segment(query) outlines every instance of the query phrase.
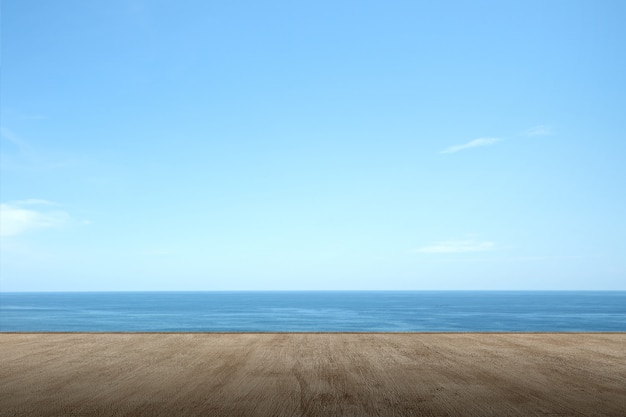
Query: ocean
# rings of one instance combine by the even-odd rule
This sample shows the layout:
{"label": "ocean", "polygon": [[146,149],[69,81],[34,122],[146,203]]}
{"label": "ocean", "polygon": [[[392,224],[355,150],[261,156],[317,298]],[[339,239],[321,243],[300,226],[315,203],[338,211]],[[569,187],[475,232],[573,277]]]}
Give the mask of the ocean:
{"label": "ocean", "polygon": [[478,332],[626,332],[626,292],[495,291],[285,291],[281,292],[77,292],[55,293],[0,293],[0,332]]}

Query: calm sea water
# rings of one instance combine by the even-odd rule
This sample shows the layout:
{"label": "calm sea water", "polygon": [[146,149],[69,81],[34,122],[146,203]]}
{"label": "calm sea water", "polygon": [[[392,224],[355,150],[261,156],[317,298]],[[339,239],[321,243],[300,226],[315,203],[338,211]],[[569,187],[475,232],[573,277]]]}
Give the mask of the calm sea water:
{"label": "calm sea water", "polygon": [[48,332],[109,331],[123,332],[146,331],[197,332],[268,332],[317,331],[340,332],[366,331],[370,332],[441,331],[554,331],[563,332],[586,331],[626,331],[626,292],[444,292],[117,292],[69,293],[0,293],[0,332],[44,331]]}

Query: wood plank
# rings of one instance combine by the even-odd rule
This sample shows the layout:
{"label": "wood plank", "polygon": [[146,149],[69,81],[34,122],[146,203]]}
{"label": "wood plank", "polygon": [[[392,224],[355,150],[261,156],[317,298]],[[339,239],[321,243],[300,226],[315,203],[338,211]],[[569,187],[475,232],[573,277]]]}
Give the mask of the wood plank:
{"label": "wood plank", "polygon": [[121,334],[2,334],[0,338],[0,417],[33,416],[51,417],[72,416],[386,416],[626,416],[626,334],[575,334],[383,333],[345,333]]}

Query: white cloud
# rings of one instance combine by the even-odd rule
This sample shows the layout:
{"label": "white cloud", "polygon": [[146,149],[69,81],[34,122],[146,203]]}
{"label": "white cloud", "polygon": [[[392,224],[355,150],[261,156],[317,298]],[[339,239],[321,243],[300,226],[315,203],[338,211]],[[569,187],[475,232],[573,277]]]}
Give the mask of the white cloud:
{"label": "white cloud", "polygon": [[553,130],[549,126],[543,125],[538,125],[526,131],[526,136],[549,136],[553,134]]}
{"label": "white cloud", "polygon": [[6,237],[19,235],[32,230],[51,228],[61,226],[69,220],[69,216],[65,211],[57,210],[44,210],[36,208],[36,206],[49,206],[55,204],[44,200],[31,199],[20,201],[0,204],[0,237]]}
{"label": "white cloud", "polygon": [[477,147],[487,146],[492,145],[500,141],[500,138],[479,138],[464,144],[451,146],[447,148],[440,152],[441,154],[454,153],[467,149]]}
{"label": "white cloud", "polygon": [[496,243],[488,241],[464,240],[453,240],[447,241],[437,242],[433,244],[416,249],[415,252],[424,253],[454,253],[477,252],[489,251],[494,249]]}

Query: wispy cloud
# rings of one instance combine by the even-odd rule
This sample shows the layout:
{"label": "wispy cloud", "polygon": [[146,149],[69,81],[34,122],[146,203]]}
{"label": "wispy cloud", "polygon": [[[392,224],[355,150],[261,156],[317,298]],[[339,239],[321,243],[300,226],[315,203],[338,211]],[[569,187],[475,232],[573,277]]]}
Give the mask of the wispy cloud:
{"label": "wispy cloud", "polygon": [[477,252],[481,252],[493,250],[495,247],[495,243],[490,241],[464,240],[451,240],[445,241],[438,242],[416,249],[415,252],[422,253],[456,253]]}
{"label": "wispy cloud", "polygon": [[26,147],[27,147],[27,144],[12,131],[4,126],[0,126],[0,139],[4,139],[16,146],[21,148]]}
{"label": "wispy cloud", "polygon": [[0,147],[0,170],[12,172],[26,171],[35,172],[71,168],[83,163],[84,157],[67,150],[51,149],[37,145],[37,144],[23,138],[19,135],[4,126],[0,126],[0,140],[2,144]]}
{"label": "wispy cloud", "polygon": [[451,146],[445,149],[440,152],[442,154],[454,153],[471,148],[487,146],[492,145],[500,141],[500,138],[479,138],[464,144]]}
{"label": "wispy cloud", "polygon": [[544,125],[539,125],[527,130],[525,133],[526,136],[550,136],[554,134],[553,130],[551,127]]}
{"label": "wispy cloud", "polygon": [[23,167],[35,165],[38,160],[36,153],[28,143],[12,131],[4,126],[0,126],[0,142],[2,145],[0,148],[0,169],[3,171],[12,171]]}
{"label": "wispy cloud", "polygon": [[37,205],[54,206],[58,206],[58,204],[54,202],[48,200],[40,199],[24,199],[26,200],[21,200],[12,202],[12,204],[18,206],[31,205]]}
{"label": "wispy cloud", "polygon": [[180,253],[176,250],[167,248],[150,248],[148,249],[140,250],[136,253],[140,256],[159,257],[165,257],[174,256]]}
{"label": "wispy cloud", "polygon": [[40,208],[41,206],[48,207],[55,204],[45,200],[30,199],[28,200],[18,201],[0,204],[0,237],[16,236],[34,230],[59,227],[68,222],[69,216],[67,212],[60,210],[52,210]]}
{"label": "wispy cloud", "polygon": [[47,120],[48,118],[47,116],[37,115],[25,115],[21,116],[22,121],[23,120]]}

